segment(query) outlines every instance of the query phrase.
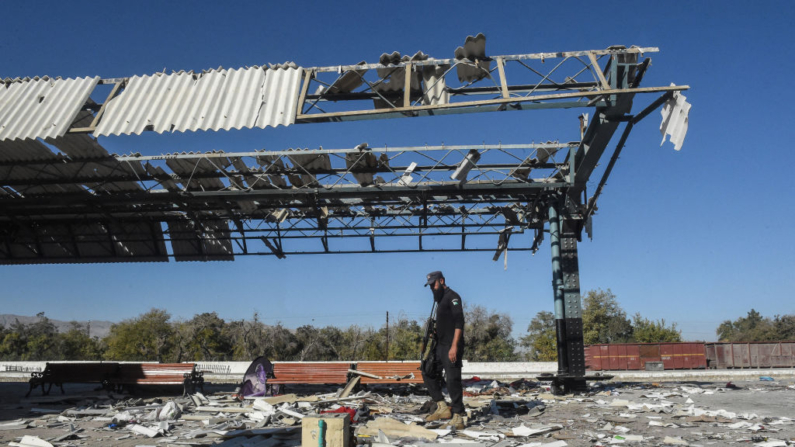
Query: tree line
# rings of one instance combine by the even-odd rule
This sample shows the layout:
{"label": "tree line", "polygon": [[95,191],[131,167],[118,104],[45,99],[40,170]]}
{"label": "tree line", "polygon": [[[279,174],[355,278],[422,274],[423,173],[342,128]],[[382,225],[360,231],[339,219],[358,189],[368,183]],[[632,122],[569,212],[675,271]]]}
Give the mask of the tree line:
{"label": "tree line", "polygon": [[[17,321],[7,327],[0,327],[0,360],[100,360],[178,362],[193,361],[249,361],[263,354],[270,360],[293,361],[346,361],[419,359],[421,343],[424,333],[424,321],[411,320],[402,316],[379,328],[356,325],[346,327],[305,325],[294,329],[287,328],[280,323],[273,325],[264,324],[255,312],[252,319],[225,321],[214,312],[198,314],[189,320],[172,320],[167,310],[153,309],[141,315],[112,325],[108,335],[102,338],[89,336],[89,326],[73,321],[67,331],[59,333],[54,324],[41,312],[36,322],[24,324]],[[513,361],[522,359],[512,335],[513,321],[507,314],[491,311],[481,306],[468,306],[465,311],[467,342],[467,359],[471,361]]]}
{"label": "tree line", "polygon": [[[618,302],[617,298],[610,289],[606,290],[597,289],[586,292],[583,297],[583,310],[582,314],[584,343],[587,345],[613,343],[643,343],[682,342],[681,332],[675,323],[669,324],[663,319],[657,320],[650,320],[637,313],[630,319]],[[527,358],[536,361],[557,361],[555,321],[554,316],[551,312],[543,311],[538,313],[529,325],[527,335],[521,338],[520,345],[525,348]]]}
{"label": "tree line", "polygon": [[[35,322],[24,324],[18,321],[6,327],[0,327],[0,360],[97,360],[174,362],[195,361],[248,361],[262,354],[271,360],[294,361],[353,361],[376,360],[415,360],[419,358],[424,322],[399,316],[388,328],[353,325],[347,327],[306,325],[291,329],[281,324],[269,325],[262,322],[256,312],[250,320],[223,320],[215,312],[198,314],[189,320],[173,320],[167,310],[153,309],[143,314],[112,325],[109,334],[102,338],[90,336],[88,325],[72,322],[67,330],[59,333],[54,324],[41,312]],[[466,359],[470,361],[553,361],[557,359],[554,314],[546,311],[539,312],[530,323],[525,334],[517,339],[512,336],[513,322],[510,316],[476,305],[465,308]],[[609,290],[590,290],[583,295],[583,328],[585,344],[644,342],[681,342],[681,331],[664,320],[649,320],[638,313],[630,318],[621,307],[615,295]],[[752,309],[747,316],[721,324],[716,333],[720,341],[795,340],[795,316],[789,315],[767,318]]]}

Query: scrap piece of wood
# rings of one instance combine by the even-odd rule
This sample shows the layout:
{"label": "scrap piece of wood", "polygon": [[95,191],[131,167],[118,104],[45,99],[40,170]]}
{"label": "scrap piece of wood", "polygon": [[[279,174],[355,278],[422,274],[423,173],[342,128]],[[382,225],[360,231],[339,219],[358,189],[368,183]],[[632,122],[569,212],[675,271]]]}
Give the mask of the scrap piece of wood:
{"label": "scrap piece of wood", "polygon": [[355,376],[357,377],[352,378],[344,388],[338,397],[340,398],[344,398],[348,397],[353,390],[360,382],[361,378],[360,376]]}
{"label": "scrap piece of wood", "polygon": [[200,406],[195,409],[195,411],[200,412],[214,412],[237,413],[248,413],[254,411],[253,407],[231,407],[209,406]]}
{"label": "scrap piece of wood", "polygon": [[380,380],[383,380],[383,377],[362,371],[352,369],[348,369],[348,372],[354,374]]}

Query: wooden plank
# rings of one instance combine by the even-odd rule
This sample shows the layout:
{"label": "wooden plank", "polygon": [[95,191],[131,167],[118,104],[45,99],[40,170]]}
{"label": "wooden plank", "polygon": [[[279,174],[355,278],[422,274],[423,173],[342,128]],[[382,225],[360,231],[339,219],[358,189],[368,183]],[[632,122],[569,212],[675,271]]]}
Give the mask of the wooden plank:
{"label": "wooden plank", "polygon": [[404,94],[403,103],[403,107],[407,108],[411,106],[410,100],[411,86],[412,63],[408,62],[405,66]]}
{"label": "wooden plank", "polygon": [[301,115],[303,111],[303,106],[313,74],[313,70],[305,70],[304,83],[302,86],[301,93],[300,93],[296,109],[296,116]]}
{"label": "wooden plank", "polygon": [[596,72],[600,82],[601,82],[603,89],[608,90],[611,88],[605,77],[598,63],[594,52],[589,52],[588,55],[592,65],[592,69]]}
{"label": "wooden plank", "polygon": [[114,98],[121,87],[124,83],[124,80],[116,83],[107,97],[103,103],[99,111],[98,111],[89,127],[95,129],[100,119],[104,113],[107,105],[110,100]]}
{"label": "wooden plank", "polygon": [[497,58],[497,62],[498,70],[500,78],[500,84],[502,92],[502,97],[506,99],[510,97],[509,95],[506,77],[505,75],[504,64],[505,62],[503,58]]}

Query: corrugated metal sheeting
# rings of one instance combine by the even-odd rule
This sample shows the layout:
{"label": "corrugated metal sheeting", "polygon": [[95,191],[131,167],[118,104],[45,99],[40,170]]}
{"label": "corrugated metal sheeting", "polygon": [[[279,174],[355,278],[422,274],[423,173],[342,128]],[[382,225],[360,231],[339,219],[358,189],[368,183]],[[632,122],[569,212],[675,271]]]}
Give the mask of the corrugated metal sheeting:
{"label": "corrugated metal sheeting", "polygon": [[185,131],[275,127],[279,125],[289,126],[295,122],[297,102],[303,70],[289,67],[284,68],[252,67],[252,68],[212,70],[204,73],[181,72],[168,75],[164,74],[131,77],[123,92],[108,103],[103,117],[98,125],[94,135],[101,136],[128,134],[139,134],[150,129],[158,132]]}
{"label": "corrugated metal sheeting", "polygon": [[0,84],[0,141],[5,140],[44,138],[54,138],[64,135],[71,125],[99,81],[99,77],[87,78],[65,79],[39,78],[10,80]]}
{"label": "corrugated metal sheeting", "polygon": [[458,47],[454,53],[455,59],[461,59],[478,60],[477,64],[461,62],[456,64],[458,78],[461,82],[470,83],[488,76],[491,65],[491,61],[487,60],[483,60],[486,55],[485,47],[486,43],[486,38],[484,34],[480,33],[475,36],[466,36],[464,47]]}

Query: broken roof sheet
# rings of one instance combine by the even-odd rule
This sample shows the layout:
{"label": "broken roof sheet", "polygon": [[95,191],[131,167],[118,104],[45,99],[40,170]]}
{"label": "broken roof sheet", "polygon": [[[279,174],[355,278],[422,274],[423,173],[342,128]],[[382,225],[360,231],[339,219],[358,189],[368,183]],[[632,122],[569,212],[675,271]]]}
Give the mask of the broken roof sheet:
{"label": "broken roof sheet", "polygon": [[98,136],[129,134],[140,134],[146,130],[153,130],[159,133],[176,131],[181,132],[203,130],[225,130],[257,127],[261,128],[292,125],[295,121],[297,103],[303,70],[295,67],[279,68],[255,67],[248,68],[211,70],[204,73],[181,72],[168,75],[162,74],[131,77],[123,93],[108,102],[106,110],[94,134]]}
{"label": "broken roof sheet", "polygon": [[66,79],[41,78],[10,80],[0,84],[0,141],[5,140],[46,138],[53,138],[63,136],[69,128],[99,81],[99,77]]}

